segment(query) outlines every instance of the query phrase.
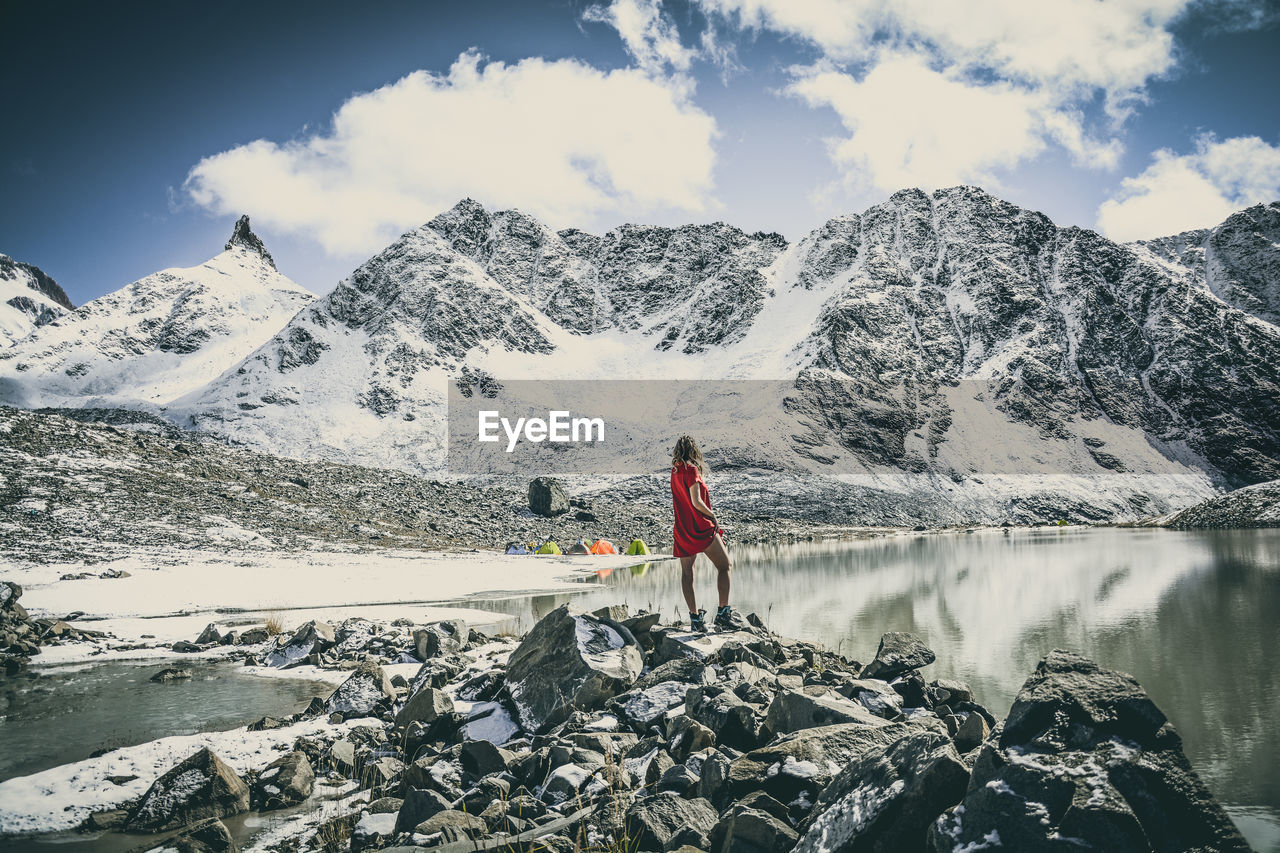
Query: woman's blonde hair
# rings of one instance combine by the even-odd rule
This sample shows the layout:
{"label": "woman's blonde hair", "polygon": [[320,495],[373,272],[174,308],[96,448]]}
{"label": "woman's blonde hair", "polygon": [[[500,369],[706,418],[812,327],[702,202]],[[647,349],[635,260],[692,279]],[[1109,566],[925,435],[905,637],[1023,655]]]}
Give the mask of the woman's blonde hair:
{"label": "woman's blonde hair", "polygon": [[677,441],[673,452],[672,463],[673,467],[682,464],[691,464],[696,466],[704,477],[708,476],[708,469],[704,457],[695,440],[687,434],[681,436]]}

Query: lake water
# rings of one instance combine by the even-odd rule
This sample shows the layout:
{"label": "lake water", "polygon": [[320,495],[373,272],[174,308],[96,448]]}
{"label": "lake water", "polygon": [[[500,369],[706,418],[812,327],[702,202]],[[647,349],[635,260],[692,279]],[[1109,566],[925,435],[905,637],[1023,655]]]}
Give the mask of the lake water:
{"label": "lake water", "polygon": [[[1055,648],[1071,649],[1136,677],[1180,732],[1192,764],[1259,851],[1280,852],[1280,661],[1280,530],[1190,532],[1121,528],[1043,528],[897,536],[867,540],[734,548],[733,605],[744,612],[755,611],[778,633],[819,642],[862,662],[873,657],[883,632],[904,629],[922,636],[939,657],[925,675],[964,679],[993,714],[1004,716],[1020,686],[1044,654]],[[603,573],[573,599],[586,608],[624,602],[632,608],[660,609],[666,619],[685,613],[677,565],[671,561]],[[555,595],[481,602],[480,607],[511,615],[507,628],[519,632],[571,596]],[[715,606],[714,569],[700,557],[696,579],[700,605],[711,611]]]}
{"label": "lake water", "polygon": [[[96,750],[138,744],[162,737],[236,728],[267,715],[284,717],[304,708],[313,696],[324,696],[333,690],[322,683],[295,679],[264,678],[242,674],[240,664],[179,660],[159,662],[90,664],[29,670],[15,677],[0,678],[0,781],[87,758]],[[150,682],[150,676],[171,665],[191,671],[192,678],[163,683]]]}

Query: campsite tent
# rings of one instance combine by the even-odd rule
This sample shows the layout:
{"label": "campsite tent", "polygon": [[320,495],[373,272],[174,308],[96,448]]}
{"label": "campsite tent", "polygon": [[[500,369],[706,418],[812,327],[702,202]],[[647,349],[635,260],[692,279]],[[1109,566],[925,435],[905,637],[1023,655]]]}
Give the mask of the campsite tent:
{"label": "campsite tent", "polygon": [[615,554],[617,553],[616,549],[612,543],[604,539],[598,539],[593,545],[590,550],[592,554],[600,555]]}
{"label": "campsite tent", "polygon": [[538,549],[537,554],[542,555],[560,555],[562,552],[555,541],[547,541]]}
{"label": "campsite tent", "polygon": [[648,555],[650,552],[643,540],[637,538],[632,540],[626,551],[626,555]]}

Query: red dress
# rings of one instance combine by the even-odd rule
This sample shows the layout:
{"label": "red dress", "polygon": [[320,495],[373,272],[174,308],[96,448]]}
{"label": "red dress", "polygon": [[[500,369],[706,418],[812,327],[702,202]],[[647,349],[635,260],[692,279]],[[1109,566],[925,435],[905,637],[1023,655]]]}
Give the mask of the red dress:
{"label": "red dress", "polygon": [[711,507],[708,489],[697,466],[690,464],[676,464],[671,469],[671,486],[675,519],[673,553],[678,557],[696,556],[709,546],[718,532],[714,523],[695,509],[690,497],[689,488],[693,483],[697,484],[702,502],[709,508]]}

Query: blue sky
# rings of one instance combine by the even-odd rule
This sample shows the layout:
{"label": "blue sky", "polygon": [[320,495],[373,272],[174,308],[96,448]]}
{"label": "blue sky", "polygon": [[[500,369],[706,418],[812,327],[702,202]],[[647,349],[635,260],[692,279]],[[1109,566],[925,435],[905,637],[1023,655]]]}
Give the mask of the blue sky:
{"label": "blue sky", "polygon": [[195,265],[218,251],[238,213],[248,213],[285,274],[321,293],[400,233],[468,194],[493,207],[518,207],[553,224],[602,231],[627,221],[668,224],[720,220],[797,239],[832,215],[863,210],[901,187],[974,183],[1053,218],[1128,239],[1211,225],[1238,207],[1280,196],[1280,3],[1245,0],[1052,0],[739,0],[555,2],[74,3],[46,0],[4,5],[6,49],[0,56],[5,132],[0,143],[0,250],[53,274],[79,304],[163,267]]}

